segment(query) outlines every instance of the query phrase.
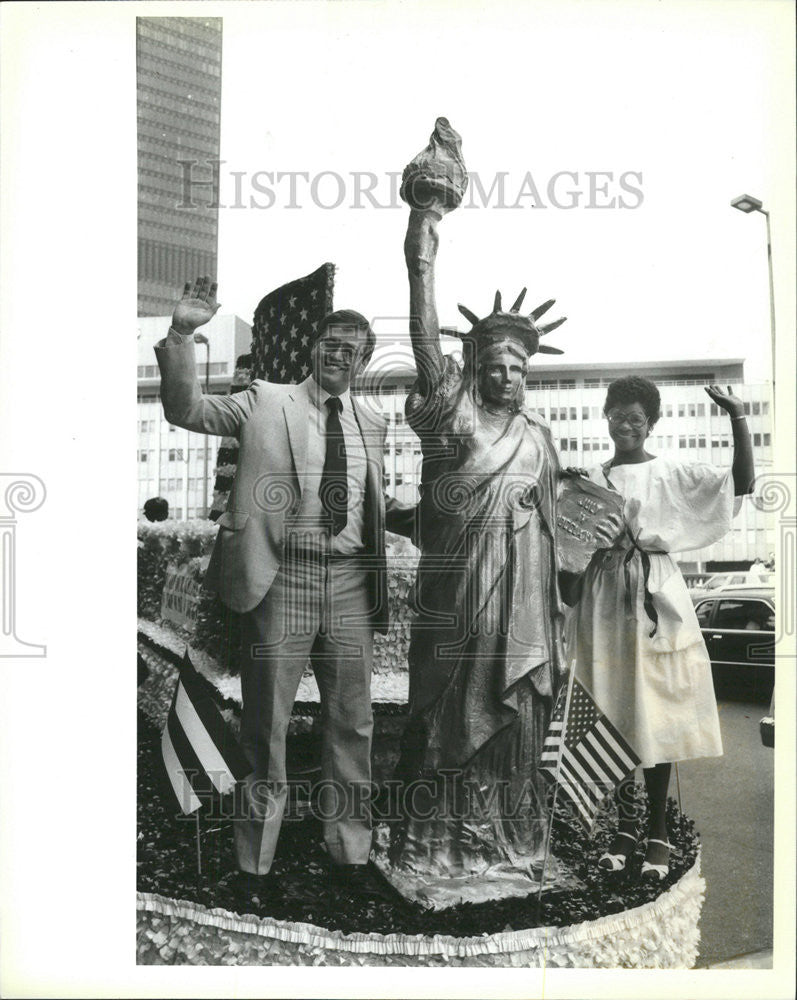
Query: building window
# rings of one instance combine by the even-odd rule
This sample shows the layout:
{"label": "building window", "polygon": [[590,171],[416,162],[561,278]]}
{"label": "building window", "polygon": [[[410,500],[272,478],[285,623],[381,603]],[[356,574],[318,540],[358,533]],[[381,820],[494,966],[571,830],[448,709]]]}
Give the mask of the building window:
{"label": "building window", "polygon": [[174,518],[178,520],[182,520],[182,508],[177,506],[174,510]]}
{"label": "building window", "polygon": [[673,417],[673,408],[672,404],[666,404],[664,408],[666,417]]}
{"label": "building window", "polygon": [[760,411],[760,402],[752,402],[752,415],[759,415]]}
{"label": "building window", "polygon": [[575,421],[577,418],[577,409],[574,407],[570,407],[569,412],[569,414],[570,420]]}
{"label": "building window", "polygon": [[764,446],[769,446],[771,440],[770,433],[764,433],[763,436],[763,442]]}
{"label": "building window", "polygon": [[688,406],[688,417],[696,417],[696,404],[690,403]]}
{"label": "building window", "polygon": [[176,427],[172,425],[170,425],[169,428],[169,432],[176,432]]}
{"label": "building window", "polygon": [[698,447],[703,448],[707,447],[706,446],[706,438],[703,436],[699,436],[698,439]]}
{"label": "building window", "polygon": [[556,409],[552,408],[551,410],[550,417],[550,422],[552,422],[558,419],[558,414]]}
{"label": "building window", "polygon": [[769,401],[765,401],[761,403],[761,414],[766,416],[769,412]]}
{"label": "building window", "polygon": [[147,462],[148,458],[148,455],[146,451],[140,451],[139,456],[139,461],[143,463],[143,462]]}
{"label": "building window", "polygon": [[697,417],[705,417],[705,404],[699,403],[697,406]]}
{"label": "building window", "polygon": [[182,461],[184,457],[184,452],[182,448],[170,448],[168,451],[168,461]]}
{"label": "building window", "polygon": [[710,406],[710,416],[719,416],[719,409],[715,403],[711,403]]}
{"label": "building window", "polygon": [[572,451],[576,451],[578,447],[578,443],[577,439],[569,439],[570,450]]}
{"label": "building window", "polygon": [[759,433],[754,433],[753,436],[753,444],[757,446],[761,446],[761,434]]}
{"label": "building window", "polygon": [[680,436],[679,439],[679,448],[686,448],[687,446],[687,440],[685,436]]}
{"label": "building window", "polygon": [[582,407],[582,419],[585,420],[589,418],[590,416],[590,408],[588,407]]}
{"label": "building window", "polygon": [[689,440],[689,448],[695,448],[697,444],[696,439],[695,437],[690,437]]}
{"label": "building window", "polygon": [[591,446],[589,441],[585,440],[582,446],[582,450],[585,452],[591,450]]}
{"label": "building window", "polygon": [[567,451],[568,449],[568,440],[566,439],[560,439],[560,450],[563,451]]}
{"label": "building window", "polygon": [[749,402],[744,402],[743,406],[744,408],[744,413],[749,416],[751,412],[751,407]]}
{"label": "building window", "polygon": [[601,446],[603,451],[604,450],[608,450],[610,446],[608,440],[604,440]]}
{"label": "building window", "polygon": [[682,417],[686,415],[686,405],[682,403],[678,405],[678,417]]}
{"label": "building window", "polygon": [[598,407],[591,407],[591,414],[593,418],[594,419],[595,419],[599,418],[600,414],[599,409]]}

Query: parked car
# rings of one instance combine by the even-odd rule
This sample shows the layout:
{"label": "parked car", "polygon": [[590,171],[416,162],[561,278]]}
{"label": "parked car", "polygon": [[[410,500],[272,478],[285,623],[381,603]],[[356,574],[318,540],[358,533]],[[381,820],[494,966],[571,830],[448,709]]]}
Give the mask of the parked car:
{"label": "parked car", "polygon": [[753,692],[754,696],[769,700],[774,684],[775,608],[773,590],[766,588],[749,588],[732,591],[717,590],[692,594],[694,607],[711,663],[716,687],[732,686],[735,691]]}
{"label": "parked car", "polygon": [[708,592],[732,590],[741,588],[746,589],[764,587],[770,587],[774,589],[775,583],[775,572],[757,568],[744,571],[731,571],[712,574],[703,584],[697,585],[691,589],[695,594]]}

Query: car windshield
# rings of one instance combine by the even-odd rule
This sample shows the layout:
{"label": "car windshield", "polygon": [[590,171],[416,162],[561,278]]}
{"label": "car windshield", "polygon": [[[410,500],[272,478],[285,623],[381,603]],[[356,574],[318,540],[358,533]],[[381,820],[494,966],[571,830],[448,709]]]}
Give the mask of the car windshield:
{"label": "car windshield", "polygon": [[714,577],[708,580],[705,585],[707,589],[716,589],[726,584],[728,580],[728,575],[724,575],[719,577]]}

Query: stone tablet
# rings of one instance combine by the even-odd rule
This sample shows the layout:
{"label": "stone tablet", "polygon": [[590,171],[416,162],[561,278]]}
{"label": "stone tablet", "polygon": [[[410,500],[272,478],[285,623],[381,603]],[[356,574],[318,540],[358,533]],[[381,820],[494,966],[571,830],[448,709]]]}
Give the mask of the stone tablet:
{"label": "stone tablet", "polygon": [[560,482],[557,504],[557,550],[560,569],[571,573],[580,574],[585,571],[595,551],[600,547],[594,531],[612,514],[623,515],[623,500],[620,494],[607,489],[579,475],[569,475]]}

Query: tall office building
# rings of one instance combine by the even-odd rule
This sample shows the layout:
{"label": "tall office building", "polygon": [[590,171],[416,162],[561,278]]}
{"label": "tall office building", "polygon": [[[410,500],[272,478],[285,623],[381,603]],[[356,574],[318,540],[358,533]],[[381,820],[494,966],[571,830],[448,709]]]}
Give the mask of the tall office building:
{"label": "tall office building", "polygon": [[138,212],[138,315],[157,316],[171,313],[176,296],[186,280],[198,275],[217,274],[218,211],[218,172],[221,92],[222,19],[209,17],[142,17],[137,20]]}

